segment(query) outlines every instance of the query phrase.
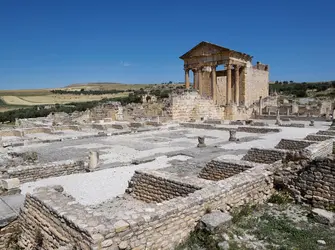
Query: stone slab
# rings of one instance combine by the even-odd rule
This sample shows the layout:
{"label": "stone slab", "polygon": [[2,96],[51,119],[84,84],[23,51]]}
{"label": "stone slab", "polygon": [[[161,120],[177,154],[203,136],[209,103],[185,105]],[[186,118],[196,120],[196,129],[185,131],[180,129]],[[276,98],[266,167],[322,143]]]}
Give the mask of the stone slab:
{"label": "stone slab", "polygon": [[18,216],[16,212],[9,206],[3,201],[0,198],[0,228],[5,226],[15,219]]}
{"label": "stone slab", "polygon": [[20,212],[20,208],[23,207],[24,202],[25,200],[25,196],[21,194],[16,194],[14,195],[4,196],[0,198],[0,199],[4,202],[14,211],[18,213]]}

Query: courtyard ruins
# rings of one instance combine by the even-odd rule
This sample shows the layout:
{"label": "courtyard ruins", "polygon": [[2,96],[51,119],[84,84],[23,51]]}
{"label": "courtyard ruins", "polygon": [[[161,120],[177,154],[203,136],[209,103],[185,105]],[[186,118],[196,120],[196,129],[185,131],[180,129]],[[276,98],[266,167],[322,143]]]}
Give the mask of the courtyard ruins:
{"label": "courtyard ruins", "polygon": [[[309,109],[300,112],[295,103],[281,106],[276,95],[268,96],[269,65],[258,63],[253,66],[249,55],[203,41],[181,57],[184,61],[185,77],[185,91],[181,94],[172,94],[167,102],[155,106],[155,110],[150,110],[149,103],[138,106],[132,104],[126,108],[119,103],[111,102],[86,111],[69,114],[53,113],[46,117],[31,119],[17,119],[15,126],[0,130],[0,217],[0,249],[68,249],[135,249],[173,249],[187,239],[205,213],[212,211],[229,212],[245,204],[263,203],[271,197],[279,186],[288,190],[295,199],[310,206],[330,210],[335,207],[335,161],[334,156],[335,122],[331,123],[329,112],[334,108],[331,103],[317,106],[318,111],[311,114]],[[189,73],[192,69],[194,73],[194,81],[191,87]],[[217,66],[225,64],[226,69],[217,71]]]}

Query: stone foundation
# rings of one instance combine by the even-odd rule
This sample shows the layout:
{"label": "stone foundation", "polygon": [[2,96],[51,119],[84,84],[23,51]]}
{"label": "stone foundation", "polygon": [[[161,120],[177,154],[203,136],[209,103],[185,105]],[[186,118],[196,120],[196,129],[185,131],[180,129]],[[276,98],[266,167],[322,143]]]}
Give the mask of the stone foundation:
{"label": "stone foundation", "polygon": [[21,183],[23,183],[45,178],[52,177],[67,175],[78,173],[82,173],[87,171],[87,165],[82,161],[74,161],[68,160],[70,161],[59,162],[55,162],[41,165],[23,166],[14,167],[3,170],[1,178],[6,178],[4,179],[13,178],[19,178]]}
{"label": "stone foundation", "polygon": [[156,175],[152,170],[151,173],[146,173],[142,171],[135,171],[135,174],[129,182],[129,186],[126,192],[130,194],[137,199],[147,202],[160,202],[171,199],[181,196],[184,197],[191,193],[195,192],[197,190],[201,189],[201,187],[177,181],[162,177],[162,174],[156,172]]}
{"label": "stone foundation", "polygon": [[305,148],[315,143],[315,142],[299,140],[281,139],[281,140],[278,145],[275,146],[276,149],[280,149],[295,150],[300,150]]}
{"label": "stone foundation", "polygon": [[283,166],[283,169],[279,173],[276,181],[279,185],[283,185],[290,189],[294,193],[315,207],[325,208],[330,209],[335,207],[335,161],[333,157],[328,157],[330,158],[317,159],[310,161],[291,162]]}
{"label": "stone foundation", "polygon": [[247,153],[242,159],[242,160],[247,161],[261,163],[267,164],[271,164],[277,161],[281,160],[285,158],[287,154],[287,151],[283,150],[267,149],[265,149],[251,148]]}
{"label": "stone foundation", "polygon": [[[260,203],[268,199],[273,192],[273,186],[272,173],[261,167],[257,167],[224,180],[212,183],[201,189],[191,193],[186,197],[179,197],[157,204],[152,204],[150,209],[137,208],[124,214],[121,218],[113,218],[112,214],[107,217],[95,213],[74,202],[73,198],[67,196],[50,188],[38,189],[34,195],[27,196],[25,207],[20,217],[20,221],[23,231],[19,243],[26,249],[31,249],[40,241],[44,249],[56,249],[62,245],[67,246],[76,246],[82,249],[119,249],[143,249],[172,249],[186,239],[201,217],[205,214],[208,209],[220,209],[228,212],[231,208],[240,206],[246,203]],[[36,232],[40,232],[38,238]]]}
{"label": "stone foundation", "polygon": [[246,170],[254,167],[258,165],[257,164],[246,161],[234,160],[230,160],[224,159],[226,160],[215,159],[206,164],[206,167],[203,168],[199,174],[199,178],[208,179],[208,180],[217,181],[225,179],[240,173]]}

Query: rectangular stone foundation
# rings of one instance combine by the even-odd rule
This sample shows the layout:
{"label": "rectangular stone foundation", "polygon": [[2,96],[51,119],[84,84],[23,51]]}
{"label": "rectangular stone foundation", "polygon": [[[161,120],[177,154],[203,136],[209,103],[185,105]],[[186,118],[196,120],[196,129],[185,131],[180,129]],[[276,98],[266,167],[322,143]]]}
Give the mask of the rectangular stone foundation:
{"label": "rectangular stone foundation", "polygon": [[230,177],[240,173],[244,171],[254,167],[258,165],[257,164],[250,162],[246,161],[234,160],[226,160],[215,159],[206,164],[206,165],[201,171],[198,176],[201,178],[216,181],[222,180]]}
{"label": "rectangular stone foundation", "polygon": [[300,150],[305,148],[315,143],[315,142],[299,140],[281,139],[281,141],[274,147],[277,149],[297,150]]}
{"label": "rectangular stone foundation", "polygon": [[155,174],[152,170],[149,174],[142,171],[136,171],[129,183],[129,186],[126,192],[130,194],[137,199],[147,202],[162,202],[179,196],[184,197],[191,193],[195,192],[197,190],[201,189],[201,187],[185,183],[181,181],[172,180],[158,175],[158,173]]}
{"label": "rectangular stone foundation", "polygon": [[272,173],[261,167],[249,171],[243,172],[230,178],[210,184],[184,197],[179,197],[157,204],[151,204],[150,209],[137,208],[131,211],[126,211],[122,217],[113,217],[113,213],[107,217],[95,213],[75,202],[73,198],[51,188],[38,189],[33,195],[27,197],[24,209],[20,217],[20,222],[24,230],[19,241],[21,246],[25,249],[32,250],[36,242],[36,232],[41,232],[42,249],[57,249],[61,246],[76,247],[80,249],[99,249],[103,250],[112,249],[118,249],[121,243],[128,249],[160,249],[164,250],[173,249],[187,238],[199,220],[209,209],[216,210],[228,211],[232,208],[248,203],[261,203],[268,199],[274,191]]}
{"label": "rectangular stone foundation", "polygon": [[251,148],[247,153],[242,159],[242,160],[247,161],[254,162],[258,163],[271,164],[275,162],[283,159],[286,157],[287,151],[284,150],[266,149]]}
{"label": "rectangular stone foundation", "polygon": [[52,177],[67,175],[79,173],[87,172],[87,168],[83,161],[66,161],[62,162],[54,162],[42,165],[24,166],[13,167],[5,170],[2,174],[2,178],[19,178],[21,183],[23,183],[45,178]]}

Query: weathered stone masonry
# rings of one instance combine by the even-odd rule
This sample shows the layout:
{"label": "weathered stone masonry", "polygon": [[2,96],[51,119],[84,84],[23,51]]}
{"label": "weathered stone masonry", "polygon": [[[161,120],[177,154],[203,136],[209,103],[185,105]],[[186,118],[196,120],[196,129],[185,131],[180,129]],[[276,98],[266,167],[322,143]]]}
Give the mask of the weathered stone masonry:
{"label": "weathered stone masonry", "polygon": [[44,178],[60,176],[73,174],[87,172],[87,164],[83,161],[77,161],[67,160],[69,161],[58,162],[54,162],[46,164],[40,165],[23,166],[13,167],[6,169],[0,169],[1,173],[0,177],[6,179],[13,178],[20,178],[21,183],[33,181]]}
{"label": "weathered stone masonry", "polygon": [[250,162],[246,161],[234,160],[226,160],[228,159],[223,160],[215,159],[206,164],[206,167],[203,168],[199,174],[199,178],[201,178],[216,181],[222,180],[230,177],[240,173],[246,170],[260,165],[261,164],[257,164]]}
{"label": "weathered stone masonry", "polygon": [[[36,194],[27,196],[24,211],[21,216],[22,229],[26,228],[21,235],[20,244],[26,249],[32,249],[36,236],[34,232],[40,230],[43,237],[43,245],[48,249],[56,249],[62,245],[79,245],[83,249],[88,249],[89,244],[92,248],[111,249],[121,244],[128,249],[172,249],[187,237],[208,207],[227,211],[234,207],[250,202],[263,202],[273,193],[272,173],[261,167],[238,174],[225,180],[216,182],[192,193],[185,197],[178,197],[152,206],[150,209],[142,211],[132,211],[120,218],[107,218],[101,215],[96,215],[89,210],[74,201],[71,197],[67,197],[51,188],[39,189]],[[65,219],[65,223],[59,223]]]}

